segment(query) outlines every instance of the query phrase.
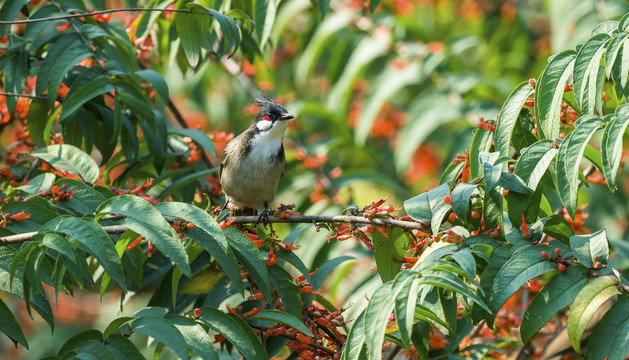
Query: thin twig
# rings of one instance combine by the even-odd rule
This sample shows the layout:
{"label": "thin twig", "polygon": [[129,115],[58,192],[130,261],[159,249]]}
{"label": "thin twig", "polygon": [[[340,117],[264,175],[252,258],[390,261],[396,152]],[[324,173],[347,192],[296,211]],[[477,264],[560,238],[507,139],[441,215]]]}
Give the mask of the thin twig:
{"label": "thin twig", "polygon": [[[319,350],[326,352],[330,354],[335,355],[339,354],[338,352],[321,345],[314,343],[310,344],[306,344],[304,345],[310,346]],[[278,334],[278,336],[295,341],[300,341],[295,336],[288,334]],[[265,330],[265,328],[257,325],[249,324],[251,327],[260,330]]]}
{"label": "thin twig", "polygon": [[[300,215],[296,216],[291,216],[284,218],[273,216],[268,216],[268,223],[312,223],[316,224],[321,223],[357,223],[398,227],[409,229],[418,229],[424,231],[430,231],[429,224],[421,222],[405,221],[393,219],[379,218],[366,218],[358,216],[350,216],[338,215],[334,216],[318,215]],[[0,237],[0,246],[2,246],[29,241],[39,232],[28,232],[19,234]],[[258,223],[258,216],[235,216],[233,224],[239,224]],[[112,226],[102,226],[103,230],[109,234],[118,234],[122,233],[128,229],[125,225],[114,225]],[[101,221],[112,220],[120,220],[122,216],[113,216],[101,219]]]}
{"label": "thin twig", "polygon": [[[430,225],[424,222],[406,221],[394,219],[382,218],[367,218],[359,216],[339,215],[297,215],[283,218],[272,216],[268,216],[268,223],[311,223],[315,224],[320,223],[356,223],[376,225],[392,226],[410,229],[417,229],[426,232],[430,232]],[[233,224],[239,224],[258,223],[258,216],[236,216]]]}
{"label": "thin twig", "polygon": [[397,354],[398,354],[401,349],[401,346],[399,345],[395,345],[395,346],[391,352],[389,354],[386,359],[387,360],[393,360]]}
{"label": "thin twig", "polygon": [[188,13],[212,15],[210,12],[203,12],[193,11],[186,9],[172,9],[150,8],[121,8],[117,9],[112,9],[82,13],[64,15],[44,18],[20,20],[6,21],[0,21],[0,25],[23,24],[52,21],[63,20],[80,17],[92,16],[111,13],[124,12],[144,12],[142,11],[151,12],[171,12]]}
{"label": "thin twig", "polygon": [[237,62],[230,58],[221,57],[219,60],[224,69],[228,71],[232,75],[236,77],[242,84],[247,92],[253,97],[257,97],[262,93],[257,87],[251,79],[241,71],[240,67]]}
{"label": "thin twig", "polygon": [[[23,242],[32,240],[34,236],[38,234],[38,232],[27,232],[29,233],[24,233],[2,237],[0,239],[0,246],[4,246]],[[105,232],[109,234],[121,234],[128,230],[127,226],[121,225],[113,225],[111,226],[107,226],[101,227]]]}
{"label": "thin twig", "polygon": [[22,97],[27,98],[41,100],[47,100],[48,98],[44,96],[42,96],[27,94],[14,93],[0,92],[0,96],[18,97]]}

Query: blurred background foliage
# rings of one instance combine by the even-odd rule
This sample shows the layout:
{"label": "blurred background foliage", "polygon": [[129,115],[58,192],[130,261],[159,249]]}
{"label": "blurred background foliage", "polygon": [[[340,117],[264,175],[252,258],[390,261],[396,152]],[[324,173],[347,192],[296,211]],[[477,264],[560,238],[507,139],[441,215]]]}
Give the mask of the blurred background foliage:
{"label": "blurred background foliage", "polygon": [[[209,133],[219,154],[231,137],[247,128],[257,110],[252,105],[256,88],[285,105],[297,117],[286,134],[287,167],[275,205],[295,203],[299,212],[310,214],[337,214],[352,203],[360,207],[391,194],[393,203],[401,205],[402,201],[438,184],[441,171],[470,144],[479,117],[494,119],[510,91],[520,82],[539,76],[551,54],[573,48],[590,36],[591,29],[603,20],[616,20],[629,11],[629,5],[624,0],[383,0],[373,15],[369,13],[368,4],[360,0],[334,0],[323,17],[312,0],[275,0],[277,8],[267,45],[260,50],[243,40],[243,51],[203,63],[197,68],[190,67],[179,46],[168,41],[172,23],[170,14],[159,15],[145,38],[137,39],[132,29],[139,17],[129,13],[116,14],[140,49],[140,61],[165,76],[172,98],[189,126]],[[326,233],[286,227],[280,229],[280,236],[299,236],[297,253],[308,267],[314,270],[327,259],[350,254],[359,260],[342,263],[324,288],[336,306],[353,304],[356,311],[364,307],[365,295],[381,282],[374,274],[373,253],[354,241],[326,240]],[[586,220],[596,229],[615,224],[619,230],[609,232],[610,239],[621,238],[626,225],[625,189],[613,194],[594,185],[592,195],[610,201],[598,201],[587,211],[592,215]],[[55,316],[59,324],[53,336],[65,339],[79,326],[104,328],[111,314],[86,314],[66,319],[62,315],[69,310],[58,307]],[[93,8],[133,7],[147,4],[130,0],[92,0]],[[33,346],[27,357],[36,358],[58,348],[45,328],[41,335],[49,345]],[[67,298],[62,302],[83,310],[99,301],[95,298]],[[173,193],[174,200],[190,200],[192,193]],[[229,7],[229,1],[212,0],[212,8]],[[152,6],[167,7],[175,1],[151,1]],[[214,190],[212,202],[222,204],[221,194]],[[246,8],[244,0],[232,0],[233,7]],[[156,197],[165,187],[155,186],[152,191]],[[208,191],[217,184],[208,178]],[[133,303],[124,310],[133,312]]]}

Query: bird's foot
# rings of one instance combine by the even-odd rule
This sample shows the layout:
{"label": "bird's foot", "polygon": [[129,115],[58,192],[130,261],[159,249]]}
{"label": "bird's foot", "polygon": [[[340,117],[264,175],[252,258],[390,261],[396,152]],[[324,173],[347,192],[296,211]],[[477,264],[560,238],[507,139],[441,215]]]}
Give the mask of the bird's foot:
{"label": "bird's foot", "polygon": [[273,229],[272,223],[269,222],[269,216],[273,213],[267,209],[264,209],[260,214],[258,218],[256,225],[260,223],[264,225],[265,229],[267,229],[267,224],[270,230],[269,236],[271,236],[275,235],[275,233]]}

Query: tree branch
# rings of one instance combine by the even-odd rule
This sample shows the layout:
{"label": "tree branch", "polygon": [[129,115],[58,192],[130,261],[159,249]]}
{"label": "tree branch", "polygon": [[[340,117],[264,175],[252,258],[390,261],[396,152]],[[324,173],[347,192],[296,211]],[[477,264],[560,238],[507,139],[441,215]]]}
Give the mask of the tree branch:
{"label": "tree branch", "polygon": [[[393,227],[399,227],[409,229],[417,229],[423,231],[430,232],[430,225],[423,222],[405,221],[393,219],[381,218],[366,218],[358,216],[332,215],[333,216],[323,215],[299,215],[282,218],[274,216],[269,216],[268,223],[310,223],[314,224],[323,223],[343,223],[379,225]],[[32,240],[34,236],[39,232],[24,233],[0,237],[0,246],[4,246]],[[233,224],[246,224],[258,222],[258,216],[235,216]],[[123,225],[113,225],[111,226],[103,226],[102,229],[109,234],[120,234],[129,229]],[[118,220],[122,218],[121,216],[104,217],[102,220]]]}
{"label": "tree branch", "polygon": [[97,11],[82,13],[64,15],[44,18],[20,20],[6,21],[0,21],[0,25],[23,24],[52,21],[63,20],[80,17],[92,16],[111,13],[122,12],[170,12],[190,13],[212,15],[210,12],[196,12],[186,9],[172,9],[150,8],[120,8],[118,9],[112,9]]}
{"label": "tree branch", "polygon": [[0,96],[19,97],[23,97],[32,99],[43,100],[47,100],[47,97],[28,94],[22,94],[14,93],[0,92]]}

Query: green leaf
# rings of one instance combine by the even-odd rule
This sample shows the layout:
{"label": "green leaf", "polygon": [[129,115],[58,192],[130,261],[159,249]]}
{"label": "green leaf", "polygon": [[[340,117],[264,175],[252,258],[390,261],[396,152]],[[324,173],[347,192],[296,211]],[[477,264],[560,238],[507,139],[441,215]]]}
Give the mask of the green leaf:
{"label": "green leaf", "polygon": [[629,351],[629,341],[627,337],[629,333],[629,297],[624,297],[611,307],[596,325],[589,340],[586,350],[586,357],[591,359],[599,357],[607,357],[608,360],[623,360]]}
{"label": "green leaf", "polygon": [[239,230],[232,227],[229,227],[224,230],[227,240],[235,252],[236,256],[253,279],[265,298],[266,299],[270,300],[272,296],[270,282],[266,262],[259,250],[251,240]]}
{"label": "green leaf", "polygon": [[247,320],[262,320],[271,321],[275,323],[281,323],[294,328],[299,331],[309,336],[313,336],[309,329],[302,323],[300,319],[286,312],[276,310],[264,309],[253,316],[247,318]]}
{"label": "green leaf", "polygon": [[500,177],[498,180],[498,185],[510,191],[525,195],[529,195],[533,192],[522,179],[518,176],[512,173],[506,172],[502,172]]}
{"label": "green leaf", "polygon": [[201,315],[200,320],[211,328],[225,337],[238,351],[245,359],[252,360],[267,360],[269,356],[258,338],[248,325],[242,319],[235,316],[230,316],[212,307],[200,307]]}
{"label": "green leaf", "polygon": [[63,124],[67,123],[83,104],[96,97],[116,90],[111,79],[109,77],[102,75],[92,80],[75,91],[72,91],[73,84],[70,91],[64,100],[61,114],[59,118],[59,123]]}
{"label": "green leaf", "polygon": [[175,231],[166,221],[156,208],[147,201],[139,197],[130,195],[124,195],[115,197],[109,199],[100,205],[96,212],[97,218],[101,218],[108,213],[122,215],[126,217],[121,222],[130,229],[143,236],[154,244],[163,254],[171,259],[178,266],[182,269],[183,273],[190,277],[191,271],[188,261],[188,257],[182,244],[181,240]]}
{"label": "green leaf", "polygon": [[62,178],[54,182],[59,188],[63,188],[65,185],[65,191],[73,191],[73,197],[65,200],[56,205],[72,213],[78,213],[82,215],[90,214],[94,213],[100,204],[104,202],[106,198],[92,187],[80,181],[72,179]]}
{"label": "green leaf", "polygon": [[78,353],[72,358],[81,359],[89,359],[116,360],[116,358],[109,348],[106,347],[101,341],[93,340],[87,340],[83,345],[78,351]]}
{"label": "green leaf", "polygon": [[459,183],[452,191],[451,200],[453,212],[461,219],[467,219],[469,206],[470,198],[472,194],[478,185],[473,183]]}
{"label": "green leaf", "polygon": [[86,181],[92,183],[96,181],[99,175],[99,168],[95,161],[87,154],[80,149],[74,146],[65,144],[59,145],[52,145],[45,148],[34,151],[30,155],[40,158],[53,166],[63,172],[67,171],[74,175],[80,175]]}
{"label": "green leaf", "polygon": [[18,189],[23,191],[31,195],[35,194],[38,192],[43,191],[50,190],[51,187],[55,179],[55,175],[51,173],[44,173],[38,175],[33,178],[26,184],[18,187]]}
{"label": "green leaf", "polygon": [[597,98],[597,87],[604,79],[599,77],[600,63],[610,36],[607,34],[602,33],[593,36],[582,45],[576,57],[574,65],[573,84],[575,99],[583,114],[594,114],[595,111],[602,115],[601,104],[601,100]]}
{"label": "green leaf", "polygon": [[244,294],[244,287],[243,282],[240,276],[240,270],[236,258],[231,249],[225,249],[219,244],[217,240],[206,231],[198,227],[190,229],[186,229],[184,232],[188,237],[203,247],[207,252],[211,254],[227,275],[241,294]]}
{"label": "green leaf", "polygon": [[277,3],[273,0],[254,0],[255,15],[256,33],[259,40],[260,48],[264,48],[270,36],[276,16],[277,8]]}
{"label": "green leaf", "polygon": [[555,148],[552,140],[541,140],[522,151],[522,155],[518,161],[514,170],[514,174],[518,176],[527,183],[528,187],[532,190],[536,189],[543,176],[559,150]]}
{"label": "green leaf", "polygon": [[346,345],[344,350],[341,356],[341,360],[362,360],[361,355],[363,352],[365,341],[365,310],[359,314],[354,323],[348,335]]}
{"label": "green leaf", "polygon": [[140,70],[135,72],[136,75],[139,76],[150,83],[160,96],[166,104],[169,100],[169,91],[168,86],[162,75],[155,71],[150,69]]}
{"label": "green leaf", "polygon": [[488,192],[492,190],[496,187],[501,176],[502,170],[502,165],[493,165],[488,162],[483,163],[483,174],[485,181],[486,186],[485,191]]}
{"label": "green leaf", "polygon": [[570,238],[575,234],[571,226],[562,216],[558,215],[551,215],[544,220],[544,225],[543,232],[560,241],[566,244],[569,244]]}
{"label": "green leaf", "polygon": [[197,355],[203,359],[212,360],[219,360],[218,353],[212,344],[212,340],[208,334],[203,328],[202,326],[192,319],[178,315],[171,314],[166,316],[166,319],[172,322],[172,323],[183,336],[185,339],[187,346],[194,351]]}
{"label": "green leaf", "polygon": [[270,268],[269,276],[271,283],[278,294],[286,312],[299,319],[302,319],[302,298],[301,293],[294,280],[293,276],[277,264]]}
{"label": "green leaf", "polygon": [[616,188],[616,178],[622,157],[623,141],[623,136],[629,124],[629,105],[622,105],[616,109],[616,118],[607,124],[604,130],[601,146],[602,157],[602,161],[605,178],[611,191],[614,192]]}
{"label": "green leaf", "polygon": [[174,351],[177,356],[183,359],[188,358],[187,345],[185,338],[182,334],[172,322],[162,317],[150,316],[144,316],[146,317],[141,317],[131,322],[130,327],[131,331],[147,335],[164,344]]}
{"label": "green leaf", "polygon": [[382,353],[382,344],[384,340],[385,330],[388,323],[387,319],[390,315],[394,305],[394,299],[391,298],[392,283],[390,282],[383,285],[376,290],[370,298],[369,302],[365,311],[364,324],[365,340],[370,359],[381,359]]}
{"label": "green leaf", "polygon": [[622,32],[613,37],[613,38],[610,42],[607,48],[605,55],[605,69],[606,73],[605,74],[607,78],[611,78],[611,74],[612,72],[613,66],[622,47],[629,34]]}
{"label": "green leaf", "polygon": [[126,336],[119,334],[111,334],[106,341],[106,345],[109,350],[115,355],[118,360],[144,360],[145,358],[140,352],[136,346]]}
{"label": "green leaf", "polygon": [[[29,1],[27,0],[16,0],[8,2],[3,4],[2,8],[0,8],[0,20],[5,21],[11,21],[15,20],[23,6]],[[3,37],[10,29],[11,25],[0,25],[0,37]]]}
{"label": "green leaf", "polygon": [[46,101],[44,101],[33,99],[30,104],[27,117],[29,120],[27,124],[30,136],[38,147],[45,147],[45,146],[50,134],[51,119],[48,115],[49,107]]}
{"label": "green leaf", "polygon": [[71,263],[77,264],[77,261],[74,250],[72,246],[65,238],[58,234],[50,232],[45,234],[42,239],[42,244],[48,248],[54,250],[60,254],[66,257]]}
{"label": "green leaf", "polygon": [[325,15],[329,7],[330,0],[318,0],[318,4],[319,12],[322,19]]}
{"label": "green leaf", "polygon": [[496,275],[489,295],[488,304],[494,315],[514,293],[523,285],[528,281],[547,272],[558,269],[555,263],[546,259],[541,256],[541,251],[545,251],[550,254],[554,251],[550,246],[538,245],[526,248],[517,253],[502,266]]}
{"label": "green leaf", "polygon": [[209,137],[206,132],[198,129],[191,129],[177,129],[169,130],[169,134],[176,134],[180,135],[184,137],[189,137],[199,145],[210,152],[212,155],[217,156],[216,150],[212,141]]}
{"label": "green leaf", "polygon": [[[183,49],[189,64],[194,68],[199,64],[201,53],[201,33],[204,31],[210,31],[210,29],[202,29],[201,26],[200,17],[205,15],[182,13],[178,12],[174,14],[174,23]],[[177,8],[182,8],[185,2],[178,2]]]}
{"label": "green leaf", "polygon": [[5,302],[0,299],[0,331],[6,335],[15,343],[19,343],[29,350],[29,347],[27,341],[23,333],[19,324],[5,303]]}
{"label": "green leaf", "polygon": [[396,277],[400,269],[405,252],[408,246],[408,240],[405,234],[398,228],[392,228],[388,237],[386,237],[376,230],[372,235],[372,241],[374,248],[374,255],[379,275],[384,283],[391,281]]}
{"label": "green leaf", "polygon": [[102,332],[92,329],[81,332],[73,336],[65,342],[57,353],[57,356],[64,358],[71,352],[76,351],[86,343],[90,341],[102,341],[103,339]]}
{"label": "green leaf", "polygon": [[587,283],[587,269],[580,266],[570,266],[563,272],[559,273],[549,281],[539,293],[534,297],[523,316],[520,331],[523,343],[528,343],[537,332],[558,312],[562,309],[572,304],[577,295]]}
{"label": "green leaf", "polygon": [[424,284],[436,286],[445,289],[457,292],[471,299],[472,300],[485,310],[490,311],[485,303],[474,290],[470,289],[461,278],[450,272],[439,270],[434,270],[430,269],[422,272],[419,281],[419,285]]}
{"label": "green leaf", "polygon": [[[570,245],[575,255],[581,264],[588,268],[591,268],[595,262],[599,260],[603,265],[607,264],[609,253],[609,248],[605,228],[592,234],[584,235],[575,235],[570,238]],[[596,261],[594,259],[592,258],[597,257]]]}
{"label": "green leaf", "polygon": [[346,261],[351,260],[355,260],[355,258],[351,256],[341,256],[327,261],[319,267],[316,273],[312,277],[312,282],[313,290],[318,290],[322,286],[324,282],[336,267]]}
{"label": "green leaf", "polygon": [[511,140],[511,136],[516,121],[518,121],[519,115],[526,100],[535,92],[527,80],[526,81],[517,86],[511,93],[502,107],[498,116],[494,138],[496,151],[500,153],[501,156],[510,156],[509,151],[509,145]]}
{"label": "green leaf", "polygon": [[591,318],[601,305],[611,297],[620,293],[617,287],[618,282],[617,279],[608,277],[597,277],[592,280],[580,291],[570,309],[567,326],[568,336],[573,347],[577,353],[581,354],[581,338],[583,333]]}
{"label": "green leaf", "polygon": [[125,317],[121,317],[113,320],[111,322],[104,331],[103,334],[103,338],[108,338],[118,329],[123,325],[127,323],[132,320],[136,319],[136,317],[126,316]]}
{"label": "green leaf", "polygon": [[369,9],[371,13],[374,13],[380,2],[380,0],[370,0],[369,3]]}
{"label": "green leaf", "polygon": [[493,132],[481,128],[477,128],[470,147],[470,161],[469,166],[470,172],[469,179],[473,180],[482,176],[484,169],[479,157],[482,152],[486,152],[490,149],[493,139]]}
{"label": "green leaf", "polygon": [[182,177],[176,180],[170,185],[163,190],[161,192],[158,196],[159,199],[164,199],[175,191],[184,186],[212,174],[216,172],[216,169],[210,169],[203,171],[196,171],[188,175]]}
{"label": "green leaf", "polygon": [[589,141],[592,136],[604,122],[601,118],[594,116],[583,116],[575,125],[575,130],[564,139],[559,148],[557,163],[557,177],[559,194],[562,202],[570,215],[573,219],[577,210],[578,179],[580,171],[579,166],[586,147]]}
{"label": "green leaf", "polygon": [[475,277],[476,273],[476,262],[472,254],[470,249],[462,249],[459,251],[455,252],[451,255],[450,255],[455,262],[458,263],[468,276],[471,280]]}
{"label": "green leaf", "polygon": [[[211,268],[207,268],[202,270],[198,273],[194,275],[190,281],[186,282],[183,286],[179,291],[180,294],[189,295],[199,295],[208,294],[216,285],[220,279],[224,278],[226,273],[222,271],[217,271]],[[177,288],[174,285],[173,288]],[[181,275],[181,272],[178,273]]]}
{"label": "green leaf", "polygon": [[43,225],[39,232],[41,234],[45,234],[49,232],[56,232],[66,234],[78,240],[81,245],[95,257],[103,268],[120,286],[126,292],[126,282],[121,263],[111,238],[95,220],[87,218],[79,218],[67,216],[62,216],[54,219]]}
{"label": "green leaf", "polygon": [[415,307],[417,303],[418,285],[417,272],[410,270],[405,270],[397,276],[392,285],[392,290],[394,294],[395,304],[395,314],[401,339],[405,348],[409,348],[413,331]]}
{"label": "green leaf", "polygon": [[541,137],[551,140],[559,136],[561,103],[564,91],[564,87],[573,70],[573,64],[577,54],[573,50],[568,50],[558,54],[552,58],[542,74],[536,86],[534,103],[535,115]]}

